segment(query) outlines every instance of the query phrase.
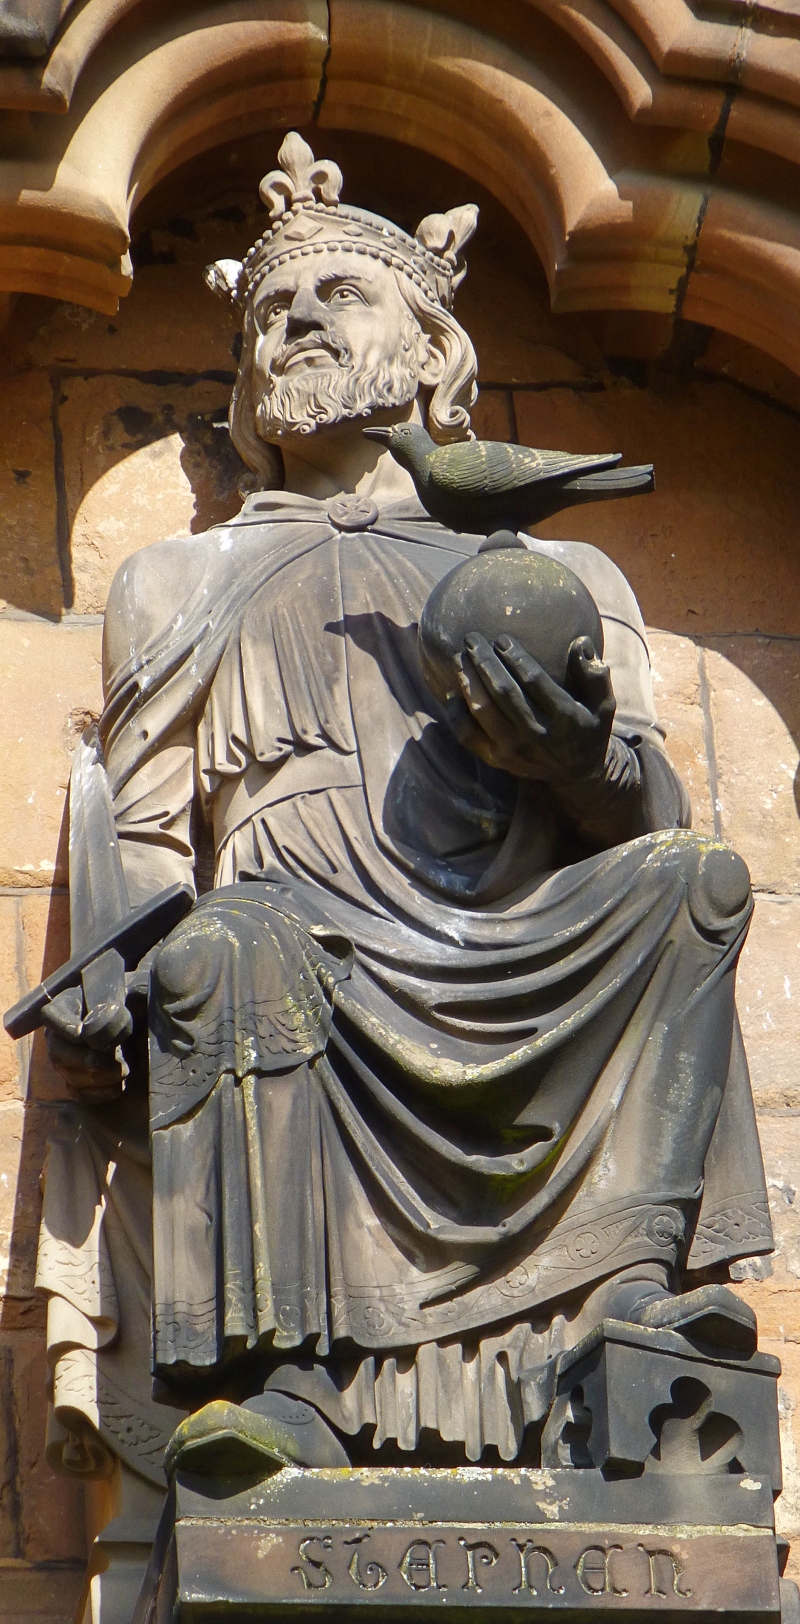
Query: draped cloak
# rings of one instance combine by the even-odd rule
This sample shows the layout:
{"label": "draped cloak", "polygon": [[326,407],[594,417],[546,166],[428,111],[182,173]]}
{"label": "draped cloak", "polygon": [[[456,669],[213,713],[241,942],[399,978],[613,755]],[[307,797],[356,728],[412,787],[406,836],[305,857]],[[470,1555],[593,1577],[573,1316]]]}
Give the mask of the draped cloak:
{"label": "draped cloak", "polygon": [[153,1169],[153,1363],[160,1376],[187,1378],[254,1350],[278,1367],[276,1382],[313,1399],[346,1431],[370,1422],[409,1448],[440,1410],[474,1459],[488,1440],[510,1458],[536,1402],[515,1416],[508,1382],[550,1352],[559,1307],[630,1264],[698,1267],[771,1249],[763,1171],[733,997],[735,967],[750,917],[750,899],[726,907],[712,876],[717,843],[678,827],[659,829],[658,803],[681,806],[653,708],[643,624],[630,587],[605,555],[579,543],[527,542],[564,561],[584,580],[600,608],[617,703],[615,731],[637,754],[656,832],[597,854],[567,829],[547,791],[489,768],[460,744],[418,666],[415,625],[431,586],[481,542],[437,526],[414,501],[392,505],[361,530],[341,528],[334,506],[289,494],[259,493],[228,526],[166,547],[186,565],[181,601],[155,604],[160,548],[135,556],[119,576],[107,612],[132,627],[129,658],[111,657],[102,729],[131,901],[193,872],[199,807],[214,839],[214,884],[156,957],[150,978],[150,1098]]}

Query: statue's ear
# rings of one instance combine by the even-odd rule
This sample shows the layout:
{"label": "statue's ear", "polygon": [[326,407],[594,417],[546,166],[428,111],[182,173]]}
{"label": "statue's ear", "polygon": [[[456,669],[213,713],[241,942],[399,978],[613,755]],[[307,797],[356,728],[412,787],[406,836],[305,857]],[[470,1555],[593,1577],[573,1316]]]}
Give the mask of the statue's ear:
{"label": "statue's ear", "polygon": [[445,370],[446,360],[442,349],[436,342],[435,336],[430,334],[424,334],[427,341],[427,350],[419,370],[419,383],[426,387],[436,388],[441,381]]}
{"label": "statue's ear", "polygon": [[210,290],[230,303],[236,308],[240,306],[239,283],[243,267],[241,262],[231,259],[223,259],[206,266],[204,273],[204,279]]}

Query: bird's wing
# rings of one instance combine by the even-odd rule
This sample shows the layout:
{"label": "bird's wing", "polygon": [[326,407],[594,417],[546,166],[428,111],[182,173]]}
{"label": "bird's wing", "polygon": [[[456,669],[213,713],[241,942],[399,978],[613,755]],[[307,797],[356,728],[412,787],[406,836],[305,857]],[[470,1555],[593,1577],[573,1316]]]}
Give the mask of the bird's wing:
{"label": "bird's wing", "polygon": [[512,491],[542,482],[564,480],[608,468],[620,460],[620,454],[574,454],[509,445],[501,442],[475,441],[440,448],[432,454],[429,466],[433,482],[444,492],[493,495]]}
{"label": "bird's wing", "polygon": [[609,469],[568,480],[567,489],[592,494],[619,494],[647,492],[655,489],[654,464],[648,464]]}

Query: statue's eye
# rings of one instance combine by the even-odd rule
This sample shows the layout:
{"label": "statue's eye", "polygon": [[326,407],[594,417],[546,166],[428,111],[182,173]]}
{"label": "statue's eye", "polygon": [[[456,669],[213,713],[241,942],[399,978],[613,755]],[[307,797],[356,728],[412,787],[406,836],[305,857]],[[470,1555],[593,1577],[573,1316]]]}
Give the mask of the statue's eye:
{"label": "statue's eye", "polygon": [[329,304],[341,304],[364,303],[362,295],[356,288],[346,285],[340,285],[333,290],[330,295],[328,301]]}
{"label": "statue's eye", "polygon": [[261,331],[264,332],[277,321],[285,317],[288,306],[288,302],[285,297],[276,297],[275,299],[264,301],[257,307],[257,323]]}

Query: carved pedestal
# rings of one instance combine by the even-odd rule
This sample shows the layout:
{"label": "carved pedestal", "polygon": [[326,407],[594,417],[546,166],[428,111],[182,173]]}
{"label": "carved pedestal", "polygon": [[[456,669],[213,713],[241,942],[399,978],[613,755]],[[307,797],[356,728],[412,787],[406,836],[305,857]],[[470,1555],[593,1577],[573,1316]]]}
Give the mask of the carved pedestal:
{"label": "carved pedestal", "polygon": [[742,1621],[780,1619],[780,1588],[770,1486],[730,1475],[707,1480],[661,1476],[608,1484],[599,1473],[563,1469],[465,1470],[412,1469],[285,1471],[247,1491],[215,1497],[179,1481],[172,1494],[135,1624],[221,1624],[226,1620],[310,1619],[316,1613],[342,1621],[356,1609],[390,1617],[409,1608],[425,1619],[442,1610],[459,1617],[480,1608],[510,1620],[545,1608],[576,1619],[613,1607],[635,1616],[655,1612],[691,1618],[722,1611]]}
{"label": "carved pedestal", "polygon": [[772,1497],[778,1483],[776,1360],[759,1354],[748,1360],[704,1355],[679,1336],[609,1323],[560,1360],[556,1397],[543,1435],[543,1468],[284,1470],[257,1484],[202,1484],[179,1475],[171,1491],[134,1624],[200,1624],[324,1616],[334,1624],[358,1611],[388,1620],[410,1609],[426,1620],[443,1611],[459,1619],[478,1609],[510,1622],[547,1609],[576,1620],[619,1608],[632,1620],[653,1612],[675,1619],[723,1613],[741,1621],[797,1622],[797,1588],[780,1580]]}

